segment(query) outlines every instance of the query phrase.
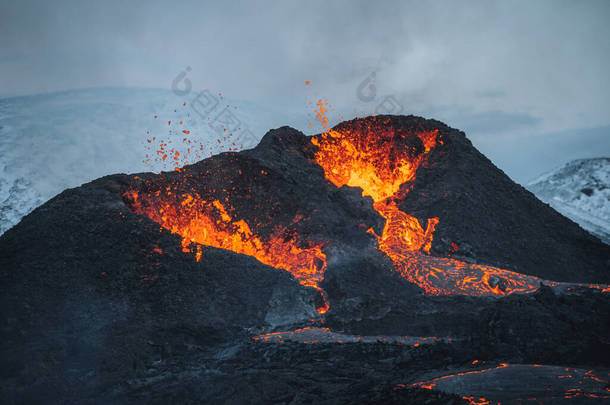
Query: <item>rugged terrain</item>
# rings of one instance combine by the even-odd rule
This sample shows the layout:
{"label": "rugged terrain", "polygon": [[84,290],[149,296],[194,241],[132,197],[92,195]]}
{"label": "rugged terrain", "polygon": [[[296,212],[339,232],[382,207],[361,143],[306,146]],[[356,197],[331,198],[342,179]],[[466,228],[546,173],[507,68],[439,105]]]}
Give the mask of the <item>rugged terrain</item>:
{"label": "rugged terrain", "polygon": [[[169,173],[107,176],[62,193],[35,210],[0,237],[2,336],[2,396],[9,403],[36,402],[100,403],[235,402],[292,403],[314,402],[483,403],[481,397],[505,403],[527,396],[548,401],[602,401],[608,398],[610,303],[608,295],[610,248],[513,182],[472,146],[463,133],[439,122],[411,116],[380,116],[343,123],[327,133],[309,137],[287,126],[268,132],[255,149],[218,155]],[[524,375],[522,388],[499,390],[482,383],[434,384],[424,383],[440,376],[480,370],[494,381],[514,380],[514,374]],[[563,382],[545,391],[531,386],[537,378],[555,378]],[[538,364],[562,366],[526,372]],[[575,370],[569,378],[557,373],[567,367]]]}

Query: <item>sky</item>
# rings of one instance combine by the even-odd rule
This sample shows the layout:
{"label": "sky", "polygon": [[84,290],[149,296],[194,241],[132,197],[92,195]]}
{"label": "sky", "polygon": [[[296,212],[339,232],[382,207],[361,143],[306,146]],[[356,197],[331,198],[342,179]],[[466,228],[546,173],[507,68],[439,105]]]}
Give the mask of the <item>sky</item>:
{"label": "sky", "polygon": [[67,1],[0,0],[0,97],[94,87],[172,88],[172,84],[183,71],[193,87],[214,89],[236,99],[276,104],[280,109],[324,97],[334,108],[335,120],[378,112],[413,114],[438,119],[465,132],[475,145],[512,178],[523,183],[571,159],[610,155],[610,1],[377,1],[259,1],[255,2]]}

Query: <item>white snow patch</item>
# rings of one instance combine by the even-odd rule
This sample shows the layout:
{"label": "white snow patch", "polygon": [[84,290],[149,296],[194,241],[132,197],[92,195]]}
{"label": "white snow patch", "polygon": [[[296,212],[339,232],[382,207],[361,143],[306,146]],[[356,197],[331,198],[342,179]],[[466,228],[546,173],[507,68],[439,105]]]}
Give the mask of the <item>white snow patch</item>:
{"label": "white snow patch", "polygon": [[[154,136],[158,139],[173,140],[173,146],[184,152],[188,145],[183,140],[182,128],[189,131],[188,138],[205,147],[185,160],[185,154],[181,152],[181,163],[194,163],[202,158],[228,150],[232,145],[225,140],[217,142],[224,134],[216,132],[210,125],[227,105],[240,122],[240,129],[249,129],[253,137],[240,147],[253,147],[269,129],[287,125],[303,130],[307,128],[307,108],[283,105],[279,108],[269,104],[230,100],[213,93],[219,104],[207,115],[196,113],[190,103],[200,93],[194,91],[186,96],[178,96],[169,90],[157,89],[85,89],[56,93],[0,99],[0,235],[37,207],[62,191],[108,174],[169,170],[173,170],[171,160],[144,162],[147,154],[153,151],[146,141]],[[183,121],[182,126],[177,126],[179,121]]]}
{"label": "white snow patch", "polygon": [[527,188],[543,201],[549,204],[560,213],[577,223],[584,229],[597,236],[606,243],[610,243],[610,158],[597,158],[574,160],[552,171],[541,176],[527,185]]}

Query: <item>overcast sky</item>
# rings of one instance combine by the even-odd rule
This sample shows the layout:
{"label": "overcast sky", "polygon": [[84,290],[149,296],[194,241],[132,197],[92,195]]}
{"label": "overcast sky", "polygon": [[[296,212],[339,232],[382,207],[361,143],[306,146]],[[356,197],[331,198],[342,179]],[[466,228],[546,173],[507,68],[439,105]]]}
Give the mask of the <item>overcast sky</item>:
{"label": "overcast sky", "polygon": [[[170,88],[173,79],[189,65],[188,77],[194,87],[215,89],[232,98],[297,104],[325,97],[344,118],[375,111],[380,103],[391,95],[403,112],[436,118],[465,131],[478,147],[514,179],[523,182],[570,159],[610,155],[610,1],[407,2],[337,1],[168,2],[150,1],[48,1],[0,0],[0,97],[90,87],[145,87]],[[375,92],[365,85],[358,94],[358,86],[375,72]]]}

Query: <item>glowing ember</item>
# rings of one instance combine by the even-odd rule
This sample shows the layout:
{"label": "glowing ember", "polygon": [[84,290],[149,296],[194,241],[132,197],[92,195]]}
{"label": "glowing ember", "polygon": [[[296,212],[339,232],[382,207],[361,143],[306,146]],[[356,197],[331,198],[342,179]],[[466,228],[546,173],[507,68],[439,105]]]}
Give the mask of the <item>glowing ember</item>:
{"label": "glowing ember", "polygon": [[[199,134],[193,133],[193,129],[183,127],[189,124],[190,113],[186,107],[188,103],[184,102],[180,104],[180,110],[172,110],[179,119],[169,120],[162,133],[153,131],[154,136],[150,133],[152,129],[146,131],[146,142],[142,141],[145,151],[145,157],[142,161],[153,169],[176,170],[188,164],[194,163],[221,151],[236,151],[244,148],[243,137],[225,129],[222,135],[211,139],[199,128]],[[158,119],[160,115],[153,115],[154,119]],[[219,92],[219,99],[223,100],[222,96]],[[238,109],[234,105],[231,109]]]}
{"label": "glowing ember", "polygon": [[465,396],[461,398],[464,399],[468,404],[473,405],[490,405],[493,403],[492,402],[482,397],[469,396]]}
{"label": "glowing ember", "polygon": [[495,370],[507,367],[510,365],[503,363],[493,368],[476,370],[447,375],[430,380],[411,384],[412,387],[418,387],[426,389],[432,389],[436,388],[439,383],[439,381],[447,379],[454,379],[454,378],[472,374],[486,373],[492,370]]}

